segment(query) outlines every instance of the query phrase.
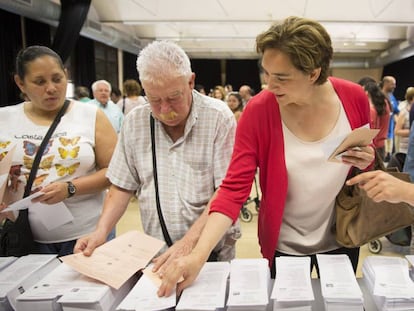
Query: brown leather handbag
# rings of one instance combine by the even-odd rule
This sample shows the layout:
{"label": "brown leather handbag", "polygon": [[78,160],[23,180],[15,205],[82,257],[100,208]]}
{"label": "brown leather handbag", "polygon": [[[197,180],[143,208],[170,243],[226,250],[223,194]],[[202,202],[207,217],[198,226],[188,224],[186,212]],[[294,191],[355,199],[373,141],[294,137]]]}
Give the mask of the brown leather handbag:
{"label": "brown leather handbag", "polygon": [[[337,242],[341,245],[350,248],[358,247],[372,240],[374,240],[406,227],[414,223],[414,207],[404,202],[396,203],[391,203],[386,201],[376,202],[367,196],[366,192],[357,185],[350,186],[344,185],[336,198],[336,202],[335,206],[336,212],[336,222],[334,228]],[[397,178],[405,181],[410,182],[410,174],[393,171],[388,171],[384,166],[378,154],[376,156],[374,169],[378,169],[383,170]],[[355,167],[352,172],[355,176],[360,171]]]}

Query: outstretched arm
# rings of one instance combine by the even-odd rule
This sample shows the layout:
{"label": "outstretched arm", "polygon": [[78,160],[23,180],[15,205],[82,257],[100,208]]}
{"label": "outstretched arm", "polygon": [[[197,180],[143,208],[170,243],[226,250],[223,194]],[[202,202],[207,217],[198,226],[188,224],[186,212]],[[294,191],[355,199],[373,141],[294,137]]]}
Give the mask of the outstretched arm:
{"label": "outstretched arm", "polygon": [[196,278],[205,262],[206,262],[211,252],[230,226],[232,225],[232,220],[223,214],[214,212],[210,214],[200,237],[194,249],[189,255],[175,259],[172,262],[165,271],[162,276],[162,284],[158,291],[158,296],[168,296],[170,295],[180,279],[183,278],[183,281],[178,284],[177,293],[179,293],[185,288],[189,286]]}

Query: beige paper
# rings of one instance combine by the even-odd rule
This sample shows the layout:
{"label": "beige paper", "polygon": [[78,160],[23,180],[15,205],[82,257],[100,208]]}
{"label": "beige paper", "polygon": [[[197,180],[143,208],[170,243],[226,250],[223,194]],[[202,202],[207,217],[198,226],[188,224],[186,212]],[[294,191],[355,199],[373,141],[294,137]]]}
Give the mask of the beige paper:
{"label": "beige paper", "polygon": [[344,152],[349,149],[357,147],[366,146],[370,144],[375,136],[379,133],[379,129],[372,129],[364,127],[359,127],[361,128],[354,129],[341,143],[333,152],[328,159],[328,161],[337,162],[341,162],[340,158],[340,154]]}
{"label": "beige paper", "polygon": [[133,275],[138,271],[144,268],[159,251],[164,246],[165,242],[149,236],[141,232],[135,231],[130,231],[96,248],[91,256],[87,257],[80,253],[60,257],[61,260],[77,271],[85,275],[98,280],[116,289],[118,289]]}
{"label": "beige paper", "polygon": [[13,156],[16,147],[14,145],[7,153],[4,158],[0,161],[0,203],[3,202],[5,192],[7,187],[7,183],[10,170],[12,164]]}

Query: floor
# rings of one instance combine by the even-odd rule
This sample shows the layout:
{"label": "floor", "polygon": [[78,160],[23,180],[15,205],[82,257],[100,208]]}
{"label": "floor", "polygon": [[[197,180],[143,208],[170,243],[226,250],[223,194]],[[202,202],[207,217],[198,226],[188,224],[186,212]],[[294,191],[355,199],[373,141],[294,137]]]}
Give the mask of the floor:
{"label": "floor", "polygon": [[[254,201],[246,207],[253,213],[253,217],[252,221],[247,223],[242,221],[240,222],[242,227],[242,236],[236,245],[236,258],[260,258],[261,256],[257,239],[257,213]],[[117,233],[118,235],[130,230],[138,230],[142,231],[137,201],[136,200],[132,200],[127,210],[117,225]],[[409,247],[403,247],[394,245],[385,238],[381,238],[380,240],[382,247],[382,251],[377,255],[388,256],[403,256],[409,253]],[[369,251],[368,246],[364,245],[361,249],[360,254],[360,259],[357,271],[357,278],[362,276],[361,270],[363,261],[366,256],[376,255]]]}

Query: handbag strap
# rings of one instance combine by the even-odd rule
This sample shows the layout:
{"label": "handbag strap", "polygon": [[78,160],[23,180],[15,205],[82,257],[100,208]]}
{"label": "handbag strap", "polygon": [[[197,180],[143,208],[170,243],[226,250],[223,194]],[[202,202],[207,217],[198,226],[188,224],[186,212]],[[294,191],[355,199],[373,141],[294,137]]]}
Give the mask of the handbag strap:
{"label": "handbag strap", "polygon": [[59,111],[54,120],[43,139],[41,144],[38,149],[34,159],[28,180],[25,189],[23,198],[30,195],[32,186],[39,166],[40,160],[46,147],[49,142],[49,140],[56,128],[70,103],[70,100],[65,100],[64,104]]}
{"label": "handbag strap", "polygon": [[173,245],[173,244],[164,220],[160,204],[158,184],[157,167],[156,159],[155,136],[154,131],[155,133],[155,123],[154,119],[152,115],[150,115],[150,119],[151,139],[152,154],[153,164],[153,173],[155,188],[156,203],[157,211],[162,231],[164,238],[166,242],[169,247]]}

